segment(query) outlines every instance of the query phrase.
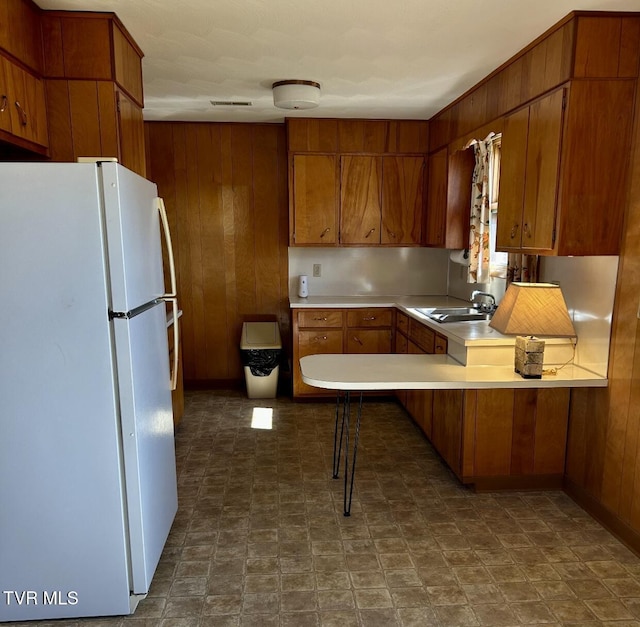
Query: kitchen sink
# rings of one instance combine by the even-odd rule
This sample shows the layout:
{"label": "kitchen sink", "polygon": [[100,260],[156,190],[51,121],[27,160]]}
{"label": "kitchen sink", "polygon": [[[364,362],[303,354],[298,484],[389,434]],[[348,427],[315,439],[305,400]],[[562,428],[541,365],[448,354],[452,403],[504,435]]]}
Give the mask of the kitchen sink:
{"label": "kitchen sink", "polygon": [[490,318],[490,314],[483,312],[478,309],[471,307],[453,307],[449,308],[416,308],[415,311],[439,323],[454,322],[482,320],[486,320]]}

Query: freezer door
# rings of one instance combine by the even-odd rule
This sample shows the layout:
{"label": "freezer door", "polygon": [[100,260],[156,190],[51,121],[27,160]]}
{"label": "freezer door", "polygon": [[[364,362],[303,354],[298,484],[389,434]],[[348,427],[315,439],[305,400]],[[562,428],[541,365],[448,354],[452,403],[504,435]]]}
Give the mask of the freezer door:
{"label": "freezer door", "polygon": [[161,303],[130,319],[115,319],[114,323],[123,447],[126,501],[128,513],[132,591],[137,594],[147,593],[177,509],[177,492],[173,422],[171,399],[165,305]]}
{"label": "freezer door", "polygon": [[117,312],[128,312],[161,296],[165,293],[162,259],[160,220],[156,202],[157,192],[156,185],[116,163],[101,163],[98,168],[102,176],[112,300],[111,309]]}

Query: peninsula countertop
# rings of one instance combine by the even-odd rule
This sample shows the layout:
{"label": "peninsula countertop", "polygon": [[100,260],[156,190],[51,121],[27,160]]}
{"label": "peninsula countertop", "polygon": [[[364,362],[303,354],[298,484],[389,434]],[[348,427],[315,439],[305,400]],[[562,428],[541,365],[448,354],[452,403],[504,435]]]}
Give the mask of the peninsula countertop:
{"label": "peninsula countertop", "polygon": [[315,354],[300,358],[301,373],[304,382],[319,388],[358,391],[374,391],[408,389],[484,389],[507,388],[607,387],[607,379],[576,365],[570,365],[563,368],[555,375],[543,375],[542,379],[525,379],[515,372],[512,366],[465,366],[447,355],[401,354]]}

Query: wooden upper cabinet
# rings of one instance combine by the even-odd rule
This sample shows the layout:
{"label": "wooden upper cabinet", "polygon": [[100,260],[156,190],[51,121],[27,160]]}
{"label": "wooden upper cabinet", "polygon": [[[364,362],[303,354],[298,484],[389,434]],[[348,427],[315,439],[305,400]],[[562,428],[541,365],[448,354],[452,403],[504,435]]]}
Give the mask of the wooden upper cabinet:
{"label": "wooden upper cabinet", "polygon": [[118,120],[118,131],[120,163],[131,170],[144,176],[146,172],[145,153],[144,123],[142,109],[138,106],[122,91],[118,89],[116,93],[116,97]]}
{"label": "wooden upper cabinet", "polygon": [[329,246],[334,245],[338,242],[337,225],[338,208],[336,170],[336,155],[327,155],[295,154],[290,161],[290,229],[292,245],[318,245]]}
{"label": "wooden upper cabinet", "polygon": [[553,249],[556,235],[555,222],[556,198],[559,180],[559,170],[565,99],[565,89],[560,89],[507,117],[503,129],[501,162],[504,168],[501,172],[498,220],[497,247],[501,249],[531,249],[539,251],[549,251]]}
{"label": "wooden upper cabinet", "polygon": [[384,156],[382,162],[381,243],[393,245],[419,245],[421,241],[422,218],[424,209],[424,190],[425,158],[421,156],[417,157],[395,156]]}
{"label": "wooden upper cabinet", "polygon": [[424,245],[454,249],[468,248],[471,198],[471,183],[475,160],[473,148],[455,151],[451,155],[446,147],[429,156],[426,216],[424,234]]}
{"label": "wooden upper cabinet", "polygon": [[424,242],[427,246],[444,247],[445,239],[447,197],[448,151],[447,146],[429,155],[428,164],[427,205],[424,232]]}
{"label": "wooden upper cabinet", "polygon": [[381,224],[381,182],[382,178],[381,157],[348,155],[341,158],[340,186],[341,190],[340,211],[340,243],[345,244],[354,244],[361,245],[380,244],[381,240],[380,230]]}
{"label": "wooden upper cabinet", "polygon": [[506,117],[503,130],[497,241],[498,250],[518,250],[560,255],[603,255],[619,253],[628,176],[628,164],[635,92],[635,81],[622,80],[589,80],[573,81],[568,87],[559,89]]}
{"label": "wooden upper cabinet", "polygon": [[30,0],[0,0],[0,48],[31,69],[38,75],[42,75],[43,65],[43,47],[40,28],[41,10]]}
{"label": "wooden upper cabinet", "polygon": [[582,15],[577,18],[577,30],[573,76],[583,78],[634,78],[638,76],[640,60],[640,18],[628,16],[588,16]]}
{"label": "wooden upper cabinet", "polygon": [[17,140],[36,144],[44,148],[48,145],[47,121],[44,86],[43,81],[21,67],[0,55],[0,63],[3,68],[0,72],[0,78],[3,82],[5,91],[0,96],[3,102],[0,102],[0,118],[5,118],[1,123],[0,129],[9,131]]}
{"label": "wooden upper cabinet", "polygon": [[69,12],[63,11],[48,11],[43,13],[42,30],[46,52],[44,73],[47,78],[63,78],[71,80],[113,80],[138,106],[143,107],[143,101],[141,61],[143,54],[114,13]]}
{"label": "wooden upper cabinet", "polygon": [[10,76],[9,63],[4,57],[0,56],[0,131],[5,131],[10,133],[12,128],[11,111],[9,88],[9,80]]}

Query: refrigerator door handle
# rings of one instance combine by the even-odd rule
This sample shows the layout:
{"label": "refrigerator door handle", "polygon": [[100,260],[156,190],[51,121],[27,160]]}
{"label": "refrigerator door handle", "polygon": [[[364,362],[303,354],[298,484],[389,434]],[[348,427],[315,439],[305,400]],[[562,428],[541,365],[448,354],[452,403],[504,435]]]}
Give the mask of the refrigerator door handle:
{"label": "refrigerator door handle", "polygon": [[160,214],[162,227],[167,248],[169,264],[170,280],[170,292],[164,294],[163,298],[170,299],[175,298],[177,295],[176,279],[174,255],[171,237],[166,209],[163,198],[157,196],[156,201],[157,207]]}
{"label": "refrigerator door handle", "polygon": [[177,298],[167,298],[166,301],[171,301],[173,310],[173,335],[174,339],[173,352],[173,363],[171,367],[171,389],[172,391],[176,390],[177,386],[179,359],[179,350],[180,348],[179,343],[180,339],[179,332],[179,319],[178,321],[179,314]]}

